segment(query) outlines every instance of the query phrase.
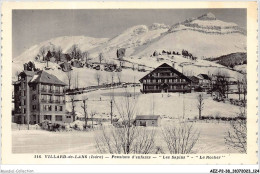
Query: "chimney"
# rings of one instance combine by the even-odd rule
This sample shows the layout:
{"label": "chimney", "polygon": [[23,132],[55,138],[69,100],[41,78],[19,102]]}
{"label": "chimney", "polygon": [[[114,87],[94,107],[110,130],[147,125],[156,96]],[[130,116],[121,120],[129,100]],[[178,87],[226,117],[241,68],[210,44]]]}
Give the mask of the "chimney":
{"label": "chimney", "polygon": [[172,63],[172,66],[175,70],[175,63]]}

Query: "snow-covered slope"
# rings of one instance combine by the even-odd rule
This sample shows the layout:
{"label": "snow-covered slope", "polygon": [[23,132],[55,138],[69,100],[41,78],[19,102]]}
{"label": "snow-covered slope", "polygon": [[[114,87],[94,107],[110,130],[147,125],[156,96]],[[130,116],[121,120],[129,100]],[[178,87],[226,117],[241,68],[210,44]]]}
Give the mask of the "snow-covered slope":
{"label": "snow-covered slope", "polygon": [[65,37],[60,37],[52,39],[45,41],[33,46],[26,50],[19,56],[13,59],[14,62],[21,62],[19,63],[27,62],[34,59],[37,54],[39,54],[39,51],[42,46],[48,47],[53,45],[61,47],[64,53],[65,53],[70,49],[72,45],[77,44],[81,50],[88,50],[98,46],[104,43],[109,39],[105,38],[95,38],[83,36],[63,36]]}
{"label": "snow-covered slope", "polygon": [[108,58],[112,58],[116,57],[116,50],[119,48],[126,48],[126,56],[129,56],[134,54],[135,50],[138,50],[139,48],[152,42],[157,38],[163,33],[167,32],[169,30],[169,26],[162,24],[155,23],[150,26],[142,25],[140,25],[134,26],[126,30],[121,34],[109,40],[104,44],[89,51],[95,56],[100,52],[103,52],[106,56]]}
{"label": "snow-covered slope", "polygon": [[[42,46],[49,46],[54,45],[62,48],[64,54],[73,44],[77,44],[82,51],[87,51],[90,53],[90,57],[94,59],[98,57],[98,54],[102,52],[106,60],[117,61],[116,56],[116,52],[118,48],[126,48],[126,55],[123,59],[136,64],[134,65],[141,64],[154,68],[165,62],[157,61],[157,58],[164,58],[166,63],[172,64],[172,62],[177,62],[176,66],[191,61],[180,56],[174,55],[174,57],[170,56],[160,55],[157,57],[151,57],[151,56],[155,50],[161,52],[162,50],[180,52],[184,49],[188,51],[198,58],[197,62],[192,62],[184,67],[184,70],[190,72],[190,74],[195,75],[202,73],[210,73],[216,71],[220,65],[215,63],[201,60],[201,59],[211,57],[217,57],[236,52],[246,52],[246,36],[244,31],[235,24],[218,20],[213,14],[209,13],[199,17],[185,20],[185,21],[174,25],[170,27],[164,24],[155,23],[150,26],[142,25],[133,26],[115,37],[109,39],[105,38],[94,38],[82,36],[68,36],[55,38],[33,46],[17,57],[13,59],[13,76],[15,79],[15,74],[23,69],[22,63],[30,61],[33,61]],[[79,70],[75,68],[76,71],[82,71],[89,74],[89,81],[81,85],[83,86],[93,84],[96,82],[93,78],[95,71],[85,70]],[[134,78],[128,73],[135,73],[135,77],[141,77],[143,73],[123,70],[125,81]],[[46,65],[36,61],[36,67],[41,69]],[[237,77],[237,72],[229,72],[232,76]],[[58,71],[55,67],[54,73],[58,73]],[[135,66],[130,63],[129,67]],[[63,79],[62,74],[59,78]],[[106,79],[105,75],[104,73],[104,79]]]}
{"label": "snow-covered slope", "polygon": [[150,26],[142,25],[133,26],[120,34],[110,39],[104,38],[94,38],[82,36],[74,36],[60,37],[52,39],[31,47],[21,55],[13,59],[15,61],[26,62],[24,61],[32,60],[39,52],[40,47],[44,45],[46,46],[50,45],[60,46],[65,53],[73,44],[77,44],[82,51],[88,50],[93,58],[97,57],[100,52],[103,52],[105,59],[116,58],[116,50],[119,48],[126,48],[126,57],[133,56],[150,56],[155,50],[162,51],[162,50],[177,51],[181,52],[183,48],[199,58],[215,57],[236,52],[246,52],[246,38],[245,31],[234,23],[228,23],[217,19],[211,12],[200,17],[188,19],[180,23],[175,24],[170,27],[164,24],[155,23]]}
{"label": "snow-covered slope", "polygon": [[193,18],[185,20],[184,22],[178,23],[172,26],[167,33],[163,34],[158,40],[147,45],[143,50],[138,52],[139,56],[147,55],[151,55],[155,50],[162,50],[177,51],[181,52],[182,49],[188,50],[191,53],[199,58],[203,58],[210,57],[219,56],[236,52],[246,52],[246,38],[245,31],[234,23],[228,23],[217,19],[212,13],[208,13],[197,18]]}

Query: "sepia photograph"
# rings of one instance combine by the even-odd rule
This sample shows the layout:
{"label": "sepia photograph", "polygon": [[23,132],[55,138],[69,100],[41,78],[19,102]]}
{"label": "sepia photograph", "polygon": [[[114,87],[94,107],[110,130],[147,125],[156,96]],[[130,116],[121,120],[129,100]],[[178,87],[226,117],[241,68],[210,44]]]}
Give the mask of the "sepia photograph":
{"label": "sepia photograph", "polygon": [[50,153],[67,154],[73,153],[96,154],[202,154],[206,153],[217,154],[247,154],[247,12],[247,8],[199,9],[184,9],[44,9],[12,10],[12,112],[11,132],[12,154],[46,154]]}

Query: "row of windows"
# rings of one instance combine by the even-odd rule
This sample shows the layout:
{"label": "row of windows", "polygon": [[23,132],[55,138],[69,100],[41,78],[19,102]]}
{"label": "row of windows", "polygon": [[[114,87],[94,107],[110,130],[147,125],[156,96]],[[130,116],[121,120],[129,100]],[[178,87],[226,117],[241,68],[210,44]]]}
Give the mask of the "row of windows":
{"label": "row of windows", "polygon": [[150,76],[157,77],[168,76],[172,76],[176,75],[172,72],[154,72],[148,76],[152,77]]}
{"label": "row of windows", "polygon": [[64,89],[64,87],[63,86],[59,86],[47,85],[43,85],[42,83],[41,88],[43,90],[47,90],[45,91],[53,90],[62,92]]}
{"label": "row of windows", "polygon": [[[184,85],[169,85],[169,88],[167,89],[182,89],[186,86]],[[162,88],[158,85],[154,85],[156,86],[144,86],[144,89],[160,89]]]}
{"label": "row of windows", "polygon": [[174,82],[186,82],[186,80],[184,79],[144,79],[144,81],[142,82],[146,83],[153,82],[157,82],[161,83],[162,81],[162,83],[167,82],[171,82],[169,83]]}
{"label": "row of windows", "polygon": [[[44,105],[43,108],[44,111],[59,111],[63,111],[63,106],[61,106],[55,105],[53,108],[53,105]],[[54,109],[55,110],[53,110],[53,109]]]}
{"label": "row of windows", "polygon": [[65,100],[65,97],[63,96],[59,96],[45,95],[41,95],[41,100],[46,101],[50,101],[50,100],[54,101],[58,100],[56,101],[61,101]]}
{"label": "row of windows", "polygon": [[[55,115],[55,121],[63,121],[63,119],[62,115]],[[51,122],[52,118],[52,115],[44,115],[44,120],[50,120]]]}

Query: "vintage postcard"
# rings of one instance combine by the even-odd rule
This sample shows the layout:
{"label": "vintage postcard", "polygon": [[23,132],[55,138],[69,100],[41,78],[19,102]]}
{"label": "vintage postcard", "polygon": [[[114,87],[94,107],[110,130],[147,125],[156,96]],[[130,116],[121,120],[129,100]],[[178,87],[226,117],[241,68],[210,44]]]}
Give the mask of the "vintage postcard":
{"label": "vintage postcard", "polygon": [[1,151],[3,164],[258,164],[258,157],[257,80],[257,2],[103,2],[44,2],[40,3],[18,2],[5,2],[2,7],[2,127],[2,147]]}

